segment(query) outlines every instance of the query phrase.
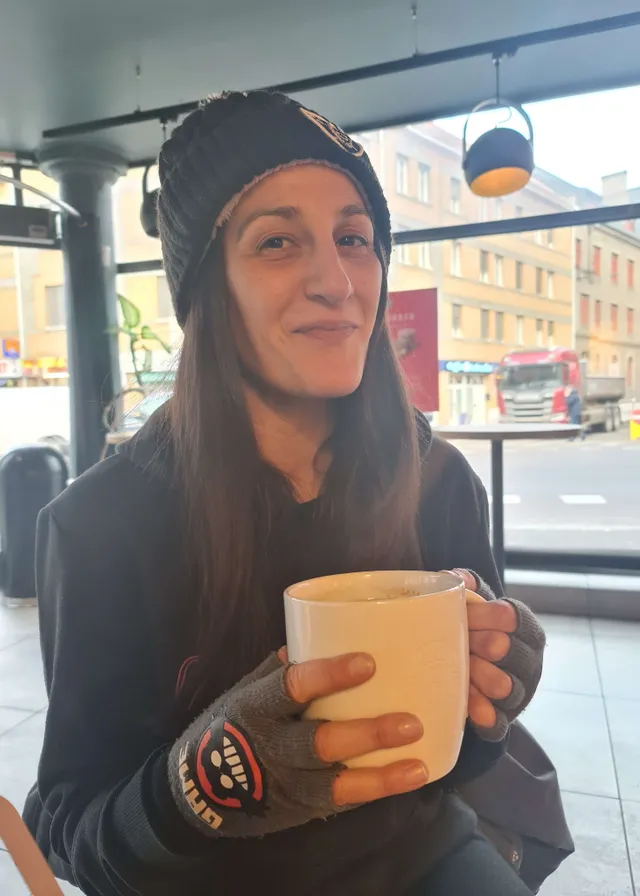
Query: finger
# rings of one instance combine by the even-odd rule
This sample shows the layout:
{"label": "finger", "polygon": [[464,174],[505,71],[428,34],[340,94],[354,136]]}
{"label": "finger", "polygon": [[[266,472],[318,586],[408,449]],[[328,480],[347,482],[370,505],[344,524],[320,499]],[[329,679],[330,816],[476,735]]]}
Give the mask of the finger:
{"label": "finger", "polygon": [[486,602],[485,598],[478,594],[468,589],[465,592],[465,596],[467,604],[478,603],[482,604]]}
{"label": "finger", "polygon": [[355,653],[329,659],[315,660],[289,666],[285,674],[285,688],[289,697],[296,703],[305,704],[313,700],[355,687],[369,680],[375,672],[375,662],[369,655]]}
{"label": "finger", "polygon": [[469,633],[469,648],[471,653],[481,658],[494,663],[505,659],[511,648],[511,639],[508,634],[502,632],[488,631],[475,631]]}
{"label": "finger", "polygon": [[511,693],[513,686],[511,677],[492,663],[471,654],[470,661],[470,673],[471,683],[485,696],[494,700],[506,699]]}
{"label": "finger", "polygon": [[287,665],[289,661],[288,658],[288,650],[286,646],[283,646],[277,653],[278,658],[282,665]]}
{"label": "finger", "polygon": [[501,631],[507,633],[515,633],[518,623],[518,617],[515,609],[509,602],[498,600],[485,602],[482,604],[474,602],[467,605],[467,617],[470,631],[486,630]]}
{"label": "finger", "polygon": [[384,767],[367,769],[349,769],[339,774],[333,785],[333,801],[338,806],[357,805],[420,789],[428,783],[429,777],[425,764],[411,760],[405,760]]}
{"label": "finger", "polygon": [[451,571],[452,574],[462,578],[465,586],[465,589],[472,592],[476,592],[478,588],[478,583],[474,575],[469,570],[460,568],[456,568]]}
{"label": "finger", "polygon": [[315,742],[316,755],[325,763],[341,762],[379,750],[396,747],[416,742],[421,738],[424,732],[423,727],[419,719],[411,714],[390,714],[374,719],[344,722],[330,722],[321,724],[316,731]]}
{"label": "finger", "polygon": [[468,712],[468,716],[475,725],[480,728],[493,728],[497,721],[497,713],[496,709],[488,698],[483,695],[471,684],[469,693]]}

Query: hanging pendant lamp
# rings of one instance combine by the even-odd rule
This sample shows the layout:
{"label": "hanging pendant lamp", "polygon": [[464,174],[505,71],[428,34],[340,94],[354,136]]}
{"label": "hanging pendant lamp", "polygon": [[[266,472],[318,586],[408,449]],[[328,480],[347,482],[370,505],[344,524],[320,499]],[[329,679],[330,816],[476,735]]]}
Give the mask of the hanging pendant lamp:
{"label": "hanging pendant lamp", "polygon": [[147,186],[149,170],[153,166],[149,165],[145,169],[143,177],[142,188],[142,201],[140,213],[140,219],[142,227],[146,235],[153,238],[158,238],[159,234],[157,220],[157,205],[159,193],[159,189],[148,191]]}
{"label": "hanging pendant lamp", "polygon": [[[534,166],[532,122],[522,106],[502,99],[500,95],[500,57],[493,57],[496,70],[496,97],[478,104],[472,111],[466,120],[463,132],[463,160],[462,165],[466,181],[473,193],[481,197],[501,197],[517,191],[526,186],[531,178]],[[469,147],[467,143],[467,133],[469,122],[476,113],[490,109],[502,109],[519,114],[527,126],[528,137],[513,128],[497,126],[481,135]]]}

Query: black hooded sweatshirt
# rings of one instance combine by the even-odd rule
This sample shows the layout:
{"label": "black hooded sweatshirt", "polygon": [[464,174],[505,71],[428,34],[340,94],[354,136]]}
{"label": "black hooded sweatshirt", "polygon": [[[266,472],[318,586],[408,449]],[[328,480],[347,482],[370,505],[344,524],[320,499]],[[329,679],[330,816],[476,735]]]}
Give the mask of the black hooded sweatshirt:
{"label": "black hooded sweatshirt", "polygon": [[[190,720],[177,722],[173,710],[197,662],[197,623],[182,546],[180,509],[172,480],[171,453],[154,418],[118,453],[87,472],[40,514],[37,542],[37,580],[41,638],[49,708],[37,782],[28,797],[23,816],[55,873],[93,896],[208,896],[263,893],[281,896],[397,896],[425,876],[437,861],[467,841],[476,831],[476,817],[455,793],[455,785],[481,774],[501,757],[505,744],[484,743],[468,725],[457,766],[449,777],[420,791],[379,801],[329,819],[258,839],[209,839],[186,823],[172,801],[167,776],[168,749]],[[489,545],[487,497],[483,486],[459,451],[433,437],[421,418],[427,460],[420,514],[424,569],[471,568],[500,595],[502,591]],[[274,546],[284,582],[344,571],[323,547],[328,541],[308,504],[294,505],[280,522]],[[282,591],[273,597],[272,630],[265,634],[263,656],[285,643]],[[226,656],[221,653],[219,683],[207,697],[211,702],[231,684],[225,677]],[[258,665],[251,660],[244,673]]]}

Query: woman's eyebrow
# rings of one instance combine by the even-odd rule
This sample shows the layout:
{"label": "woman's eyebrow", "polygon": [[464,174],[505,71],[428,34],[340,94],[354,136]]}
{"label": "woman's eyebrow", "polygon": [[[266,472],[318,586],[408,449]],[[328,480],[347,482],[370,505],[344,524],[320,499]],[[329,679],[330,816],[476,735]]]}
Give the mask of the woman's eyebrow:
{"label": "woman's eyebrow", "polygon": [[263,217],[279,217],[288,220],[295,218],[299,213],[298,209],[292,206],[284,206],[280,207],[259,209],[250,214],[239,226],[237,235],[237,239],[240,240],[247,229],[253,222]]}

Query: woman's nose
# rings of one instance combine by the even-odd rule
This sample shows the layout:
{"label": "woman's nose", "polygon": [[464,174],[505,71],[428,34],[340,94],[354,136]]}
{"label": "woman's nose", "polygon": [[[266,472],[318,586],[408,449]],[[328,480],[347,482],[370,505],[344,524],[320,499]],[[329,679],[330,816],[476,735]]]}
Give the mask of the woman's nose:
{"label": "woman's nose", "polygon": [[330,245],[316,246],[310,254],[308,271],[305,290],[307,297],[311,300],[333,306],[339,305],[347,300],[353,293],[353,287],[337,246],[332,240]]}

